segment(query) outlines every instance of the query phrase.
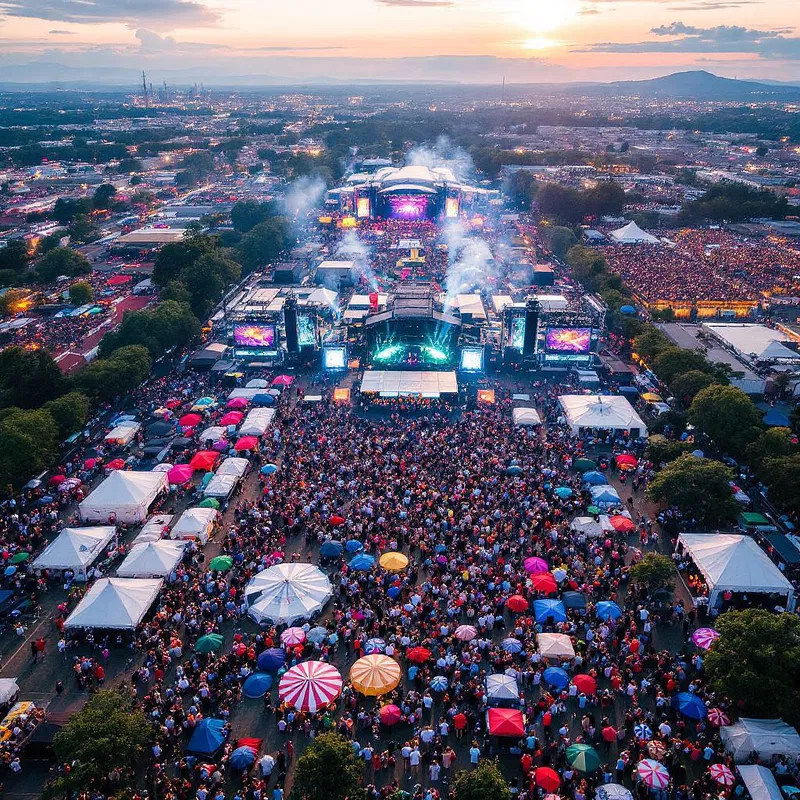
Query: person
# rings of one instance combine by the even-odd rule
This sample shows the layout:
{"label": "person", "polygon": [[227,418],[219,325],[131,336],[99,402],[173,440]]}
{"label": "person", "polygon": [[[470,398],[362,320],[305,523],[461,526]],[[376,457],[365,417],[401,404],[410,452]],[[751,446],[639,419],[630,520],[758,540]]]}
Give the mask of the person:
{"label": "person", "polygon": [[259,767],[262,777],[263,778],[267,778],[271,775],[275,765],[275,759],[271,754],[265,753],[259,761]]}
{"label": "person", "polygon": [[472,745],[469,751],[470,763],[471,765],[476,766],[478,765],[480,758],[481,752],[479,747],[477,741],[473,740]]}

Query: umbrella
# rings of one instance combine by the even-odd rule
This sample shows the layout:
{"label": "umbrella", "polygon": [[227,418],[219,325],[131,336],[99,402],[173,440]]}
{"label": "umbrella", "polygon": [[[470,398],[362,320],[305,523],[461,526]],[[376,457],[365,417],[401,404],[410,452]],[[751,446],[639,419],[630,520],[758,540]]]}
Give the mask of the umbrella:
{"label": "umbrella", "polygon": [[247,398],[240,397],[236,397],[231,399],[226,402],[226,407],[230,409],[241,409],[246,408],[249,402]]}
{"label": "umbrella", "polygon": [[517,465],[511,465],[506,469],[506,473],[513,476],[520,475],[523,471],[521,466]]}
{"label": "umbrella", "polygon": [[278,466],[272,463],[269,463],[260,468],[260,473],[266,475],[271,475],[278,471]]}
{"label": "umbrella", "polygon": [[609,617],[613,620],[615,620],[622,616],[622,611],[618,605],[611,601],[601,601],[597,603],[596,612],[597,619],[608,619]]}
{"label": "umbrella", "polygon": [[566,608],[563,602],[555,599],[540,599],[534,601],[534,615],[537,623],[544,624],[550,619],[555,623],[566,622]]}
{"label": "umbrella", "polygon": [[194,413],[190,413],[182,416],[179,420],[179,425],[183,428],[192,428],[196,426],[201,423],[203,418],[200,414]]}
{"label": "umbrella", "polygon": [[294,381],[294,377],[287,375],[283,374],[278,376],[273,379],[271,385],[274,386],[279,386],[286,387],[291,386]]}
{"label": "umbrella", "polygon": [[306,636],[307,640],[315,644],[319,644],[326,640],[329,634],[328,630],[321,626],[316,626],[309,630]]}
{"label": "umbrella", "polygon": [[603,728],[601,732],[601,736],[605,742],[610,743],[616,741],[617,735],[617,730],[612,726],[610,725]]}
{"label": "umbrella", "polygon": [[364,650],[367,655],[375,654],[384,652],[386,648],[386,643],[384,639],[378,637],[374,637],[367,640],[364,645]]}
{"label": "umbrella", "polygon": [[554,577],[551,573],[547,572],[541,574],[532,576],[531,581],[533,589],[539,592],[547,594],[554,593],[557,591],[557,584]]}
{"label": "umbrella", "polygon": [[468,642],[477,637],[477,629],[471,625],[459,625],[456,629],[454,635],[458,640]]}
{"label": "umbrella", "polygon": [[51,477],[48,482],[49,485],[56,485],[61,483],[66,480],[67,475],[58,474]]}
{"label": "umbrella", "polygon": [[216,403],[215,397],[205,396],[200,398],[195,401],[194,406],[204,408],[212,406]]}
{"label": "umbrella", "polygon": [[121,458],[116,458],[106,464],[105,468],[109,471],[113,471],[123,469],[125,465],[125,461]]}
{"label": "umbrella", "polygon": [[553,792],[557,791],[560,785],[560,777],[552,768],[543,766],[537,768],[535,774],[535,784],[547,792]]}
{"label": "umbrella", "polygon": [[702,700],[695,695],[688,692],[680,692],[672,698],[672,705],[682,714],[688,718],[698,720],[704,718],[707,713],[707,709]]}
{"label": "umbrella", "polygon": [[601,472],[595,471],[588,471],[583,474],[583,483],[590,485],[604,485],[608,482],[605,476]]}
{"label": "umbrella", "polygon": [[510,637],[503,640],[501,644],[504,651],[514,654],[520,653],[523,649],[523,645],[521,641],[513,637]]}
{"label": "umbrella", "polygon": [[630,454],[621,454],[616,457],[616,463],[618,467],[623,467],[633,469],[637,467],[638,463],[638,459],[634,456]]}
{"label": "umbrella", "polygon": [[723,764],[714,764],[709,767],[709,772],[713,780],[722,786],[728,787],[733,786],[736,780],[734,774],[729,767]]}
{"label": "umbrella", "polygon": [[281,643],[287,648],[303,644],[306,640],[306,633],[301,627],[289,627],[281,633],[280,638]]}
{"label": "umbrella", "polygon": [[239,770],[243,770],[248,768],[255,762],[256,756],[251,748],[245,746],[235,749],[230,756],[230,763],[233,768]]}
{"label": "umbrella", "polygon": [[626,788],[619,784],[612,783],[602,785],[598,788],[595,796],[596,800],[632,800],[633,794]]}
{"label": "umbrella", "polygon": [[211,471],[219,458],[219,453],[213,450],[201,450],[196,453],[189,462],[189,466],[196,470],[206,471]]}
{"label": "umbrella", "polygon": [[652,740],[647,743],[647,750],[649,755],[656,760],[662,760],[666,752],[666,747],[663,742],[656,740]]}
{"label": "umbrella", "polygon": [[526,611],[529,606],[528,601],[520,595],[516,594],[509,597],[506,602],[507,607],[513,612],[518,613]]}
{"label": "umbrella", "polygon": [[170,469],[167,473],[167,479],[170,484],[178,485],[188,482],[192,477],[194,470],[189,464],[177,464]]}
{"label": "umbrella", "polygon": [[333,526],[340,526],[344,524],[346,520],[342,517],[338,515],[332,515],[329,519],[329,524]]}
{"label": "umbrella", "polygon": [[566,756],[567,762],[577,770],[585,773],[592,772],[600,766],[600,756],[594,748],[588,745],[579,743],[569,746],[566,751]]}
{"label": "umbrella", "polygon": [[699,647],[706,650],[710,649],[711,645],[719,638],[720,634],[712,628],[705,627],[703,628],[699,628],[693,632],[691,639],[694,644]]}
{"label": "umbrella", "polygon": [[458,713],[453,717],[453,721],[454,727],[458,730],[463,730],[466,726],[468,721],[466,716],[462,713]]}
{"label": "umbrella", "polygon": [[622,515],[616,515],[609,517],[609,522],[615,530],[620,533],[631,533],[635,531],[635,525],[631,519]]}
{"label": "umbrella", "polygon": [[597,681],[593,676],[586,674],[580,674],[573,677],[573,682],[579,692],[589,695],[594,694],[597,690]]}
{"label": "umbrella", "polygon": [[342,543],[337,541],[328,541],[323,543],[320,549],[320,555],[324,558],[334,558],[342,555],[343,547]]}
{"label": "umbrella", "polygon": [[307,619],[320,611],[332,595],[332,587],[328,576],[312,564],[292,563],[279,563],[261,571],[250,580],[245,589],[245,596],[248,606],[248,614],[259,623],[268,620],[276,624],[290,623],[299,618]]}
{"label": "umbrella", "polygon": [[449,685],[448,680],[445,676],[437,675],[431,681],[430,686],[433,691],[442,692],[446,691]]}
{"label": "umbrella", "polygon": [[290,668],[282,677],[279,686],[279,698],[299,711],[309,711],[313,713],[329,704],[340,695],[343,683],[341,676],[337,670],[329,664],[319,661],[307,661]]}
{"label": "umbrella", "polygon": [[31,554],[28,552],[19,552],[12,556],[10,560],[10,564],[18,564],[23,563],[29,559]]}
{"label": "umbrella", "polygon": [[717,727],[721,727],[730,725],[730,719],[720,708],[712,708],[708,710],[708,719],[711,724]]}
{"label": "umbrella", "polygon": [[223,572],[230,570],[233,565],[233,559],[227,555],[214,557],[209,563],[209,570]]}
{"label": "umbrella", "polygon": [[782,792],[788,797],[792,797],[792,796],[800,794],[800,788],[794,786],[786,785],[781,787]]}
{"label": "umbrella", "polygon": [[220,509],[220,504],[216,498],[210,497],[206,498],[198,504],[198,508],[207,508]]}
{"label": "umbrella", "polygon": [[219,421],[219,425],[224,427],[231,426],[236,426],[240,424],[244,416],[243,412],[237,411],[229,411]]}
{"label": "umbrella", "polygon": [[234,447],[235,451],[239,452],[258,449],[258,438],[255,436],[242,436],[236,443]]}
{"label": "umbrella", "polygon": [[354,688],[360,693],[367,696],[381,696],[391,691],[399,685],[401,678],[401,667],[393,658],[380,653],[373,653],[357,660],[351,668],[350,679]]}
{"label": "umbrella", "polygon": [[269,385],[267,380],[260,378],[255,378],[248,381],[245,388],[266,389]]}
{"label": "umbrella", "polygon": [[526,572],[532,575],[545,573],[549,571],[549,566],[546,560],[532,555],[524,560],[523,565]]}
{"label": "umbrella", "polygon": [[573,490],[569,487],[563,486],[555,488],[554,492],[559,498],[563,499],[567,499],[573,496]]}
{"label": "umbrella", "polygon": [[595,462],[588,458],[577,458],[573,464],[573,468],[577,471],[582,472],[590,471],[591,470],[595,470],[596,466]]}
{"label": "umbrella", "polygon": [[640,778],[648,787],[653,788],[664,789],[668,786],[670,778],[669,773],[665,766],[657,761],[650,759],[644,759],[639,762],[637,770]]}
{"label": "umbrella", "polygon": [[222,635],[213,633],[202,636],[198,639],[194,648],[196,652],[203,654],[214,652],[222,646],[224,640]]}
{"label": "umbrella", "polygon": [[259,669],[268,672],[277,672],[285,663],[286,654],[281,648],[270,648],[260,653],[257,658],[257,665]]}
{"label": "umbrella", "polygon": [[600,514],[600,508],[595,505],[590,505],[587,509],[587,513],[590,515],[596,515]]}
{"label": "umbrella", "polygon": [[12,566],[7,566],[3,574],[6,577],[10,577],[16,574],[18,570],[17,566],[11,565]]}
{"label": "umbrella", "polygon": [[390,572],[400,572],[406,569],[409,564],[409,560],[404,554],[397,552],[391,551],[383,554],[380,558],[379,563],[382,568]]}
{"label": "umbrella", "polygon": [[373,568],[376,559],[371,555],[364,553],[360,553],[353,558],[349,563],[351,569],[359,571],[367,571]]}
{"label": "umbrella", "polygon": [[409,660],[415,663],[423,663],[429,659],[432,655],[429,649],[422,647],[414,647],[408,651],[406,655]]}
{"label": "umbrella", "polygon": [[264,672],[256,672],[248,676],[243,685],[243,694],[250,699],[254,699],[262,697],[270,690],[273,684],[273,676]]}
{"label": "umbrella", "polygon": [[559,667],[549,667],[544,671],[543,676],[544,680],[550,685],[560,690],[565,688],[569,683],[569,677],[566,671]]}
{"label": "umbrella", "polygon": [[402,717],[402,713],[400,708],[392,703],[381,708],[379,712],[379,716],[382,723],[387,726],[391,726],[399,723]]}
{"label": "umbrella", "polygon": [[351,539],[346,541],[345,548],[348,553],[357,553],[363,550],[363,544],[359,541],[355,539]]}
{"label": "umbrella", "polygon": [[640,723],[634,726],[634,733],[637,739],[644,740],[649,740],[652,736],[652,732],[651,728],[647,725],[643,723]]}

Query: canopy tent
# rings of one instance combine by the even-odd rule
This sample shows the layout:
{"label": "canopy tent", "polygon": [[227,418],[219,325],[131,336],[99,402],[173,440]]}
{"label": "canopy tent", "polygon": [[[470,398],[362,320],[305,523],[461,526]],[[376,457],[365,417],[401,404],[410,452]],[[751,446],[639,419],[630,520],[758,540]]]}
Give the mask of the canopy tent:
{"label": "canopy tent", "polygon": [[577,435],[581,428],[621,431],[629,431],[631,436],[638,437],[646,434],[647,426],[625,397],[617,395],[610,396],[600,395],[561,395],[558,400],[573,435]]}
{"label": "canopy tent", "polygon": [[215,508],[204,508],[194,507],[185,510],[173,527],[170,534],[172,539],[197,539],[201,544],[205,544],[212,535],[214,526],[219,516]]}
{"label": "canopy tent", "polygon": [[237,433],[238,436],[260,436],[264,434],[271,424],[276,413],[274,409],[270,408],[257,408],[250,411],[243,421]]}
{"label": "canopy tent", "polygon": [[211,426],[207,428],[200,434],[199,441],[204,444],[211,441],[212,443],[224,438],[227,432],[226,427],[220,426]]}
{"label": "canopy tent", "polygon": [[732,755],[735,761],[739,762],[747,760],[751,753],[756,752],[761,760],[767,760],[776,755],[784,755],[793,760],[800,757],[800,737],[797,730],[780,719],[765,720],[741,717],[737,723],[720,728],[719,733],[726,750]]}
{"label": "canopy tent", "polygon": [[173,519],[175,515],[167,514],[158,514],[149,518],[131,543],[133,545],[159,540],[166,535]]}
{"label": "canopy tent", "polygon": [[603,535],[604,531],[601,523],[592,517],[584,516],[580,516],[573,519],[570,525],[570,529],[575,532],[583,534],[590,537],[598,537]]}
{"label": "canopy tent", "polygon": [[522,738],[525,734],[525,719],[521,711],[517,709],[489,708],[487,712],[487,725],[489,734],[495,736]]}
{"label": "canopy tent", "polygon": [[10,703],[18,696],[20,689],[17,683],[17,678],[0,678],[0,705],[6,705]]}
{"label": "canopy tent", "polygon": [[85,580],[87,567],[97,559],[116,533],[116,526],[97,526],[84,528],[65,528],[45,549],[34,561],[32,565],[34,569],[63,570],[72,569],[75,575]]}
{"label": "canopy tent", "polygon": [[306,619],[319,612],[332,595],[332,587],[329,579],[322,571],[312,565],[297,563],[281,563],[265,569],[253,577],[246,587],[245,594],[249,614],[256,622],[271,621],[276,624],[289,623],[298,619]]}
{"label": "canopy tent", "polygon": [[100,578],[89,590],[76,607],[64,624],[64,628],[93,628],[133,630],[137,627],[154,602],[163,584],[161,579]]}
{"label": "canopy tent", "polygon": [[542,657],[561,660],[567,660],[575,657],[574,647],[569,636],[565,634],[553,633],[537,633],[537,639],[538,649]]}
{"label": "canopy tent", "polygon": [[368,370],[363,375],[360,392],[370,394],[377,394],[383,397],[417,396],[427,398],[437,398],[444,394],[458,394],[458,385],[455,371],[429,372]]}
{"label": "canopy tent", "polygon": [[622,505],[619,495],[616,489],[609,485],[590,486],[590,492],[592,503],[599,508],[607,508],[618,505]]}
{"label": "canopy tent", "polygon": [[709,592],[709,608],[716,608],[724,591],[770,594],[776,594],[786,599],[786,608],[791,611],[795,604],[794,588],[757,543],[749,536],[730,534],[681,534],[678,539],[678,547],[688,554],[707,583]]}
{"label": "canopy tent", "polygon": [[743,782],[752,800],[783,800],[783,796],[774,776],[769,768],[758,765],[741,765],[738,769]]}
{"label": "canopy tent", "polygon": [[162,539],[157,541],[134,545],[123,562],[117,570],[117,577],[168,577],[180,562],[184,553],[185,543]]}
{"label": "canopy tent", "polygon": [[488,675],[486,679],[487,698],[490,703],[517,703],[520,699],[519,688],[515,678],[511,676],[499,673]]}
{"label": "canopy tent", "polygon": [[198,723],[186,748],[187,753],[210,756],[214,755],[218,751],[225,741],[224,731],[224,722],[222,719],[210,718],[204,718]]}
{"label": "canopy tent", "polygon": [[249,462],[247,459],[238,457],[229,457],[224,461],[216,471],[216,476],[225,475],[233,475],[239,478],[243,477],[249,469]]}
{"label": "canopy tent", "polygon": [[204,497],[228,498],[233,492],[239,482],[240,478],[232,474],[215,474],[203,490]]}
{"label": "canopy tent", "polygon": [[124,447],[128,445],[134,438],[141,428],[141,424],[134,421],[126,421],[119,424],[110,431],[105,437],[105,442],[110,445],[114,445]]}
{"label": "canopy tent", "polygon": [[535,426],[541,424],[541,418],[537,410],[533,408],[523,407],[519,408],[514,408],[512,414],[513,424],[519,426]]}
{"label": "canopy tent", "polygon": [[622,244],[633,244],[638,243],[659,244],[660,240],[656,237],[644,231],[632,220],[625,226],[610,233],[610,237],[615,243]]}
{"label": "canopy tent", "polygon": [[166,474],[162,472],[114,471],[79,505],[80,518],[85,522],[106,522],[111,519],[129,524],[144,523],[149,509],[160,493],[168,491],[169,486]]}

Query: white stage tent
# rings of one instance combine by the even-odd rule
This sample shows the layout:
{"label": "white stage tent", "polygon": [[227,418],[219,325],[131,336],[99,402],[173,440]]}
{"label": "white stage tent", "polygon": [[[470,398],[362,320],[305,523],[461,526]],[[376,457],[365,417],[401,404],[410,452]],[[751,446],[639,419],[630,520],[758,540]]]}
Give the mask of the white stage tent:
{"label": "white stage tent", "polygon": [[776,594],[785,599],[786,608],[791,611],[795,606],[794,588],[756,542],[750,536],[731,534],[692,534],[684,533],[678,537],[678,548],[688,554],[707,583],[709,592],[709,608],[714,608],[725,591],[767,594]]}
{"label": "white stage tent", "polygon": [[738,767],[742,780],[752,800],[783,800],[783,796],[774,776],[768,767],[757,765],[743,765]]}
{"label": "white stage tent", "polygon": [[185,510],[170,531],[170,538],[175,539],[197,539],[201,544],[205,544],[212,534],[214,525],[219,516],[217,509],[194,507]]}
{"label": "white stage tent", "polygon": [[247,459],[238,457],[230,457],[225,459],[215,473],[216,476],[225,475],[232,475],[238,478],[244,477],[249,467],[249,462]]}
{"label": "white stage tent", "polygon": [[573,435],[577,435],[580,428],[622,431],[629,431],[633,437],[646,436],[647,426],[625,397],[614,395],[610,396],[598,395],[563,395],[558,398],[564,415]]}
{"label": "white stage tent", "polygon": [[215,474],[203,490],[204,497],[223,498],[228,498],[232,493],[239,482],[240,478],[234,474]]}
{"label": "white stage tent", "polygon": [[458,394],[458,385],[455,371],[433,372],[366,370],[363,375],[360,392],[378,394],[383,397],[418,396],[428,398],[437,398],[444,394]]}
{"label": "white stage tent", "polygon": [[632,221],[625,226],[610,233],[610,237],[615,243],[622,244],[634,244],[638,243],[659,244],[660,240],[656,237],[644,231],[633,221]]}
{"label": "white stage tent", "polygon": [[152,542],[134,545],[117,571],[117,577],[140,577],[167,577],[178,565],[183,557],[185,544],[167,539]]}
{"label": "white stage tent", "polygon": [[33,562],[32,567],[37,570],[73,570],[77,578],[85,580],[87,568],[97,559],[116,533],[116,526],[95,526],[83,528],[65,528],[58,535]]}
{"label": "white stage tent", "polygon": [[238,436],[245,436],[249,435],[256,436],[262,436],[271,425],[276,412],[271,408],[257,408],[250,411],[244,419],[237,433]]}
{"label": "white stage tent", "polygon": [[575,657],[575,652],[570,638],[567,634],[551,633],[538,633],[536,636],[538,649],[539,653],[545,658],[561,660],[567,660]]}
{"label": "white stage tent", "polygon": [[249,614],[258,623],[267,620],[275,624],[290,623],[299,619],[306,619],[321,610],[332,595],[332,588],[329,578],[314,565],[298,563],[283,563],[265,569],[253,577],[246,587],[245,594]]}
{"label": "white stage tent", "polygon": [[541,424],[541,419],[537,409],[524,407],[522,408],[514,408],[512,414],[514,425],[521,426],[535,426]]}
{"label": "white stage tent", "polygon": [[154,602],[163,584],[163,580],[155,579],[101,578],[88,591],[65,622],[64,628],[98,628],[131,630],[137,627]]}
{"label": "white stage tent", "polygon": [[776,755],[785,755],[790,761],[800,757],[800,737],[797,730],[780,719],[769,720],[748,718],[741,718],[735,724],[720,728],[719,733],[726,750],[732,755],[735,761],[745,761],[753,751],[757,752],[761,760],[768,760]]}
{"label": "white stage tent", "polygon": [[111,473],[79,506],[80,518],[86,522],[107,522],[114,515],[115,521],[130,524],[142,523],[146,519],[148,510],[161,491],[166,492],[169,488],[166,473],[160,472],[139,472],[118,470]]}

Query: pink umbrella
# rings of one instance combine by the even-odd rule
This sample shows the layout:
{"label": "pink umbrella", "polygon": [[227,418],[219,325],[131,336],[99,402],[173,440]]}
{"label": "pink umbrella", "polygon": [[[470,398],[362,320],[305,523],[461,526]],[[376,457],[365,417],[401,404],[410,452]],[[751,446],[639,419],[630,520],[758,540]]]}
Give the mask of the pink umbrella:
{"label": "pink umbrella", "polygon": [[281,633],[280,638],[281,643],[288,647],[292,647],[298,645],[302,645],[306,639],[305,631],[299,627],[290,627]]}
{"label": "pink umbrella", "polygon": [[651,788],[656,788],[663,789],[668,786],[670,779],[669,773],[665,766],[659,762],[652,759],[643,759],[638,766],[638,774],[644,783]]}
{"label": "pink umbrella", "polygon": [[170,484],[179,485],[191,480],[194,470],[189,464],[178,464],[171,468],[167,473],[167,479]]}
{"label": "pink umbrella", "polygon": [[244,436],[236,442],[234,449],[238,452],[257,449],[258,445],[258,438],[254,436]]}
{"label": "pink umbrella", "polygon": [[225,406],[230,409],[242,409],[247,407],[249,401],[246,398],[240,397],[230,399]]}
{"label": "pink umbrella", "polygon": [[291,386],[294,381],[294,377],[287,375],[278,375],[272,382],[271,386],[282,386],[286,387]]}
{"label": "pink umbrella", "polygon": [[381,721],[384,725],[391,726],[399,723],[402,717],[402,713],[400,708],[392,703],[381,708],[379,712],[379,716]]}
{"label": "pink umbrella", "polygon": [[532,556],[525,559],[523,563],[526,572],[533,575],[542,574],[549,571],[549,567],[547,561],[539,557]]}
{"label": "pink umbrella", "polygon": [[219,421],[220,426],[239,425],[241,422],[244,415],[242,411],[229,411]]}
{"label": "pink umbrella", "polygon": [[730,725],[730,719],[720,708],[712,708],[708,710],[708,719],[711,724],[717,727],[721,727]]}
{"label": "pink umbrella", "polygon": [[477,637],[477,631],[475,627],[471,625],[461,625],[456,628],[454,636],[461,641],[469,642]]}
{"label": "pink umbrella", "polygon": [[199,424],[202,420],[201,415],[194,413],[190,413],[183,416],[179,419],[179,425],[183,428],[187,428],[194,427]]}
{"label": "pink umbrella", "polygon": [[697,646],[703,649],[708,650],[716,639],[718,639],[720,635],[715,629],[705,627],[707,628],[698,628],[692,635],[692,642]]}
{"label": "pink umbrella", "polygon": [[212,449],[218,452],[223,452],[228,449],[230,443],[223,439],[220,439],[212,444]]}
{"label": "pink umbrella", "polygon": [[728,787],[733,786],[735,782],[735,776],[729,767],[723,764],[713,764],[709,769],[712,779],[717,783],[723,786]]}
{"label": "pink umbrella", "polygon": [[94,458],[85,459],[84,466],[85,469],[92,469],[96,466],[98,459]]}
{"label": "pink umbrella", "polygon": [[319,661],[307,661],[290,668],[282,677],[279,686],[279,698],[299,711],[309,711],[313,713],[329,704],[337,698],[341,692],[343,684],[342,678],[338,671],[329,664]]}

